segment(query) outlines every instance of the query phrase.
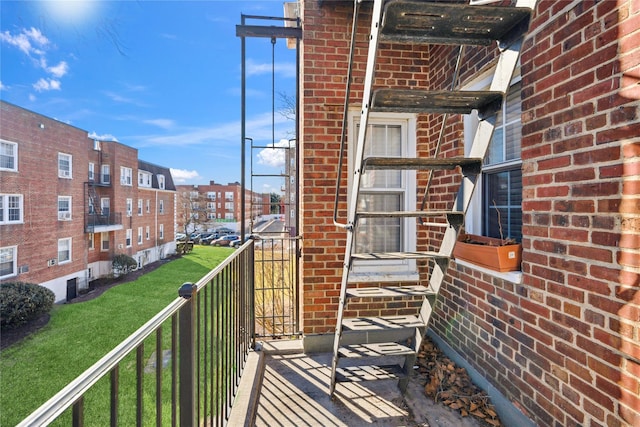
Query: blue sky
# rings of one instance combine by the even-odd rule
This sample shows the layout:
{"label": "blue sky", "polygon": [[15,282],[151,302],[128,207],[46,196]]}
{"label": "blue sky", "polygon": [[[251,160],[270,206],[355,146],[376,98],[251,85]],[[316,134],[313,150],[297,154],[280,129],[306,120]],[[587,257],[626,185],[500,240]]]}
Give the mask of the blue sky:
{"label": "blue sky", "polygon": [[[262,0],[250,1],[82,1],[2,1],[0,5],[0,96],[3,100],[85,130],[99,139],[113,139],[138,149],[140,159],[171,168],[177,184],[205,184],[212,180],[223,184],[240,180],[240,140],[241,40],[235,34],[235,26],[241,23],[241,14],[283,17],[283,1]],[[294,122],[278,112],[283,106],[280,93],[293,97],[295,92],[295,50],[287,49],[285,40],[277,39],[274,53],[275,89],[272,89],[272,45],[268,38],[250,38],[246,42],[247,78],[247,120],[246,135],[262,146],[293,137]],[[282,150],[267,150],[256,159],[255,167],[276,174],[281,168],[278,157],[269,155]],[[251,20],[247,24],[282,25],[278,22]],[[272,101],[277,111],[272,115]]]}

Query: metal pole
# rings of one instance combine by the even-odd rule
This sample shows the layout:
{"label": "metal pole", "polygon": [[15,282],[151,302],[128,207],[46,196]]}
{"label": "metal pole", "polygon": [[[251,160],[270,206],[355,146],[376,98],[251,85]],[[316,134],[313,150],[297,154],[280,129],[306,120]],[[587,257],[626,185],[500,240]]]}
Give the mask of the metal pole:
{"label": "metal pole", "polygon": [[188,300],[186,304],[179,310],[179,346],[180,350],[179,367],[179,381],[180,427],[192,427],[197,425],[196,414],[196,373],[195,369],[196,363],[195,339],[196,319],[195,310],[196,308],[195,299],[197,288],[193,283],[184,283],[179,290],[179,296]]}
{"label": "metal pole", "polygon": [[[246,108],[245,104],[246,100],[245,86],[246,82],[245,45],[245,38],[243,35],[241,38],[241,138],[241,182],[240,227],[240,238],[244,240],[245,232],[245,206],[246,202],[245,197],[246,186],[245,179],[246,150],[245,147],[246,140],[245,133]],[[245,24],[245,15],[241,14],[241,22],[244,27]]]}

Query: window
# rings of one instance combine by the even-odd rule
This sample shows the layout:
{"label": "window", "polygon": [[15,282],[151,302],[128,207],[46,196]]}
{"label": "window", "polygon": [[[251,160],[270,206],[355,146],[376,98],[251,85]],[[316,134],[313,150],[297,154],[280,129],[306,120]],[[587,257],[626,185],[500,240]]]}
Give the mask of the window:
{"label": "window", "polygon": [[138,174],[138,185],[141,187],[146,187],[150,188],[152,186],[151,182],[151,178],[152,176],[149,172],[139,171]]}
{"label": "window", "polygon": [[101,237],[101,251],[108,251],[110,248],[110,240],[109,233],[105,232],[106,233],[100,233]]}
{"label": "window", "polygon": [[88,236],[88,248],[89,250],[93,250],[95,249],[94,240],[94,233],[89,233]]}
{"label": "window", "polygon": [[142,216],[143,214],[143,201],[142,199],[138,199],[137,206],[137,212],[138,216]]}
{"label": "window", "polygon": [[145,230],[145,234],[146,240],[150,240],[150,226],[147,225]]}
{"label": "window", "polygon": [[165,179],[164,175],[160,175],[162,174],[158,175],[157,174],[158,184],[158,188],[161,189],[165,189]]}
{"label": "window", "polygon": [[132,216],[133,203],[133,199],[129,198],[127,198],[126,201],[126,215],[128,216]]}
{"label": "window", "polygon": [[[371,170],[362,175],[358,210],[374,212],[383,211],[404,211],[415,210],[416,172],[411,170]],[[416,124],[414,116],[397,114],[389,115],[370,114],[364,157],[376,156],[385,157],[415,157],[415,146]],[[416,245],[416,219],[390,218],[360,218],[354,242],[354,251],[362,253],[415,251]],[[395,280],[399,278],[411,280],[418,277],[415,260],[399,260],[382,264],[376,261],[367,261],[357,260],[354,264],[354,273],[361,280]],[[351,118],[349,141],[357,141],[359,115],[352,114]],[[354,168],[355,144],[350,144],[350,171]]]}
{"label": "window", "polygon": [[69,221],[72,219],[71,216],[72,198],[69,196],[58,196],[58,221]]}
{"label": "window", "polygon": [[132,245],[132,229],[126,229],[126,243],[125,241],[126,247],[131,247]]}
{"label": "window", "polygon": [[58,264],[66,263],[71,261],[72,238],[58,239]]}
{"label": "window", "polygon": [[23,195],[11,194],[0,194],[0,224],[23,223]]}
{"label": "window", "polygon": [[207,213],[207,219],[216,219],[216,214],[214,213]]}
{"label": "window", "polygon": [[90,181],[94,181],[95,177],[95,164],[90,162],[88,168],[88,180]]}
{"label": "window", "polygon": [[72,178],[72,156],[68,154],[58,153],[58,176],[61,178]]}
{"label": "window", "polygon": [[121,185],[131,186],[132,184],[132,169],[128,167],[121,167],[120,181]]}
{"label": "window", "polygon": [[138,227],[137,241],[138,245],[141,245],[143,241],[143,227]]}
{"label": "window", "polygon": [[234,199],[234,193],[232,192],[225,192],[225,200],[229,201],[233,201]]}
{"label": "window", "polygon": [[216,199],[216,193],[214,192],[208,192],[207,194],[207,198],[213,201],[217,200]]}
{"label": "window", "polygon": [[491,237],[502,238],[509,237],[521,242],[522,236],[522,207],[521,134],[521,83],[517,82],[510,89],[502,109],[498,115],[494,132],[484,164],[482,177],[483,187],[483,234]]}
{"label": "window", "polygon": [[160,199],[159,202],[159,213],[162,214],[164,213],[164,200]]}
{"label": "window", "polygon": [[164,239],[164,224],[160,224],[159,227],[159,239]]}
{"label": "window", "polygon": [[17,171],[18,164],[17,159],[18,144],[5,141],[0,141],[0,170],[13,171]]}
{"label": "window", "polygon": [[[468,232],[499,238],[512,238],[518,241],[522,240],[522,208],[521,137],[521,84],[517,75],[512,84],[502,108],[497,117],[494,132],[483,166],[481,178],[474,198],[468,212],[465,228]],[[478,122],[477,115],[471,115],[465,122],[466,143],[470,146],[472,137]]]}
{"label": "window", "polygon": [[109,184],[111,183],[110,174],[110,165],[106,164],[105,164],[101,166],[101,177],[100,182],[103,184]]}
{"label": "window", "polygon": [[17,246],[10,247],[6,247],[0,248],[0,279],[2,279],[13,276],[17,276]]}
{"label": "window", "polygon": [[234,214],[232,213],[225,213],[225,219],[229,220],[233,220],[234,218]]}
{"label": "window", "polygon": [[225,202],[225,209],[228,211],[232,211],[234,210],[234,206],[233,202]]}
{"label": "window", "polygon": [[150,199],[147,199],[146,202],[146,212],[149,213],[150,213]]}
{"label": "window", "polygon": [[101,212],[103,216],[109,216],[110,214],[110,199],[108,198],[101,198],[100,203],[101,201]]}
{"label": "window", "polygon": [[95,214],[95,208],[94,201],[92,197],[89,197],[88,200],[88,213],[91,214]]}
{"label": "window", "polygon": [[207,208],[213,210],[215,210],[216,206],[215,203],[209,202],[211,203],[207,203]]}

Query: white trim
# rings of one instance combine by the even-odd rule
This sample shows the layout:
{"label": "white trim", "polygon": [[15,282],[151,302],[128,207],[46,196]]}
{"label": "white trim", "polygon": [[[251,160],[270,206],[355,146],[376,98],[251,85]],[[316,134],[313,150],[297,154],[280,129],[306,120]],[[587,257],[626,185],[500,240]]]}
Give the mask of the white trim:
{"label": "white trim", "polygon": [[[73,260],[72,253],[72,239],[73,238],[70,237],[66,238],[58,239],[57,256],[59,266],[61,264],[63,264],[69,263]],[[69,245],[68,248],[68,252],[69,258],[65,260],[61,260],[60,257],[60,243],[66,241],[67,241]]]}
{"label": "white trim", "polygon": [[0,276],[0,279],[3,279],[17,276],[18,274],[17,259],[18,261],[18,247],[17,245],[15,246],[11,246],[1,247],[0,250],[12,250],[12,272],[13,273]]}
{"label": "white trim", "polygon": [[[72,179],[73,161],[73,156],[70,154],[58,152],[58,178]],[[60,161],[64,159],[64,157],[68,157],[69,168],[68,170],[62,169],[60,167]]]}
{"label": "white trim", "polygon": [[18,172],[18,144],[14,142],[12,142],[2,139],[0,139],[0,144],[14,145],[14,151],[13,156],[14,166],[13,168],[9,168],[1,167],[0,165],[0,170],[5,171],[14,172]]}

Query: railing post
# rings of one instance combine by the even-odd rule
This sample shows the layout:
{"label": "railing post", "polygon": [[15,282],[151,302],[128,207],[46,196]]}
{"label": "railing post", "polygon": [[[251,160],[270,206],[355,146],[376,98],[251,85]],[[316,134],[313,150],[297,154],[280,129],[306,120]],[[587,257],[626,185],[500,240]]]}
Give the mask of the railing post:
{"label": "railing post", "polygon": [[197,425],[196,418],[196,368],[195,358],[197,353],[195,348],[196,318],[196,306],[195,301],[197,294],[197,287],[192,283],[184,283],[180,288],[178,293],[180,297],[187,299],[187,303],[179,310],[179,398],[180,427],[191,427]]}

